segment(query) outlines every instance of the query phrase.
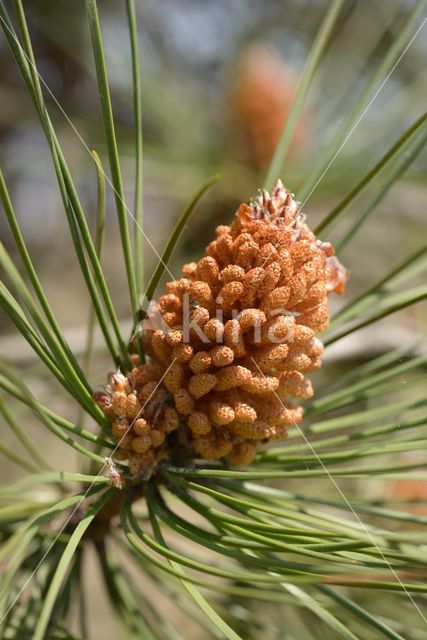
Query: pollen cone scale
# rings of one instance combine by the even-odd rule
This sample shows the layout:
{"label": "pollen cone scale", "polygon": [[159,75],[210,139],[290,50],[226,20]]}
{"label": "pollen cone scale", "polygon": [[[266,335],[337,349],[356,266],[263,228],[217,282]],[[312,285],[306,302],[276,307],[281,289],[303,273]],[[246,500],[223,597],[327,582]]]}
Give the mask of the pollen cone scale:
{"label": "pollen cone scale", "polygon": [[343,293],[348,273],[335,257],[332,245],[319,240],[308,227],[299,204],[279,180],[270,194],[263,189],[249,204],[240,204],[231,226],[217,226],[215,240],[211,241],[200,261],[183,265],[181,279],[166,283],[167,292],[151,305],[143,331],[143,343],[149,361],[141,365],[134,355],[134,368],[127,376],[111,373],[106,391],[95,395],[112,425],[112,435],[119,444],[119,459],[128,461],[130,474],[149,477],[163,458],[176,462],[177,451],[185,452],[186,459],[199,458],[214,460],[225,458],[235,465],[249,465],[262,443],[285,438],[290,427],[302,419],[303,411],[297,402],[311,397],[313,389],[307,375],[321,366],[323,344],[316,335],[329,325],[328,296],[330,292]]}

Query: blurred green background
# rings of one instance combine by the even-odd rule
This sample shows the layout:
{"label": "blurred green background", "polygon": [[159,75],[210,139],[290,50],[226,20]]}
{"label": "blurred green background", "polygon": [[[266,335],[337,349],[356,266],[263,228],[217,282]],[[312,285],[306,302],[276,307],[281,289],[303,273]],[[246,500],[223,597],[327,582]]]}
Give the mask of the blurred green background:
{"label": "blurred green background", "polygon": [[[285,120],[298,78],[328,3],[324,1],[237,0],[148,0],[137,4],[140,34],[143,93],[145,230],[155,248],[160,252],[173,220],[194,189],[208,176],[219,171],[222,181],[200,205],[178,247],[188,257],[198,256],[212,235],[215,224],[231,219],[237,204],[251,196],[263,182],[265,170]],[[26,238],[32,243],[34,255],[63,322],[72,326],[84,322],[84,291],[77,273],[47,147],[25,89],[3,37],[0,41],[0,120],[1,162]],[[373,2],[347,2],[310,91],[305,108],[297,126],[282,180],[298,197],[299,191],[389,48],[414,3],[390,0]],[[88,213],[95,210],[96,195],[95,170],[87,149],[96,149],[105,162],[105,150],[84,3],[73,0],[33,0],[26,10],[41,75],[47,86],[46,99]],[[425,108],[427,39],[420,34],[398,65],[304,206],[312,225],[354,185]],[[370,282],[391,260],[404,256],[426,230],[425,170],[427,159],[425,152],[387,197],[340,258],[354,271],[349,293]],[[133,207],[133,123],[130,49],[124,3],[106,0],[99,5],[129,209]],[[106,266],[121,318],[130,312],[120,262],[112,194],[109,188]],[[157,258],[152,248],[146,245],[146,269],[149,274]],[[368,259],[352,266],[361,250]],[[172,264],[174,274],[183,255],[176,255]],[[1,221],[1,236],[8,239],[5,221]],[[83,305],[76,304],[66,305],[70,296]]]}
{"label": "blurred green background", "polygon": [[[169,267],[178,278],[180,263],[198,257],[213,235],[215,225],[230,221],[239,202],[248,199],[261,186],[309,50],[329,3],[319,0],[146,0],[137,3],[142,69],[144,142],[144,227],[151,244],[160,252],[176,217],[193,192],[209,175],[219,172],[222,180],[199,204],[180,241]],[[0,161],[23,231],[51,303],[75,351],[83,350],[89,302],[73,252],[45,139],[3,36],[0,41]],[[407,1],[347,1],[298,121],[282,180],[297,195],[393,42],[414,3]],[[90,219],[95,222],[96,198],[96,173],[88,150],[95,149],[107,165],[94,68],[83,2],[72,0],[32,0],[26,8],[39,69],[47,88],[44,96]],[[303,207],[314,228],[326,212],[343,197],[425,109],[427,40],[424,33],[417,37],[378,94]],[[427,235],[427,154],[425,150],[389,193],[339,257],[352,273],[345,300],[374,283],[395,264],[423,244]],[[124,4],[115,0],[103,0],[99,7],[128,206],[133,209],[134,152],[132,86],[129,39]],[[373,354],[399,346],[410,348],[425,331],[425,306],[417,305],[349,338],[330,350],[328,375],[338,375]],[[33,355],[3,315],[0,321],[0,353],[24,367],[40,397],[49,397],[52,409],[75,418],[75,409],[67,407],[38,372]],[[130,310],[112,193],[108,188],[108,209],[104,265],[120,319],[129,324]],[[103,382],[110,363],[101,352],[93,364],[90,379],[95,388]],[[13,254],[15,250],[3,216],[0,220],[0,235]],[[146,278],[158,259],[145,241]],[[369,191],[346,220],[347,226],[369,200]],[[19,477],[17,471],[5,463],[1,479]],[[36,438],[45,434],[41,426],[31,425]],[[68,469],[73,466],[73,454],[66,450]],[[54,463],[58,452],[54,447],[48,454]],[[108,633],[109,621],[99,620]]]}

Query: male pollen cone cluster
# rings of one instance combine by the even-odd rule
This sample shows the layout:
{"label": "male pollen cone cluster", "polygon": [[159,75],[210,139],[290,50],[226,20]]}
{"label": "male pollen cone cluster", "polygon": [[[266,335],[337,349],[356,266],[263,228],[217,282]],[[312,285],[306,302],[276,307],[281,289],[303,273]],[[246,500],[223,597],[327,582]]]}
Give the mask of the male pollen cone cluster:
{"label": "male pollen cone cluster", "polygon": [[[333,255],[335,250],[329,243],[321,242],[309,229],[293,195],[278,180],[271,194],[263,190],[250,204],[241,204],[231,226],[217,226],[215,240],[208,246],[204,257],[183,267],[183,278],[167,283],[167,293],[151,305],[143,333],[144,348],[150,362],[142,364],[134,357],[135,368],[127,375],[111,374],[105,393],[97,394],[97,399],[112,423],[112,433],[119,444],[120,460],[128,459],[130,474],[150,476],[162,458],[173,459],[177,441],[194,458],[213,460],[227,458],[232,464],[245,465],[251,461],[261,443],[285,438],[289,427],[302,419],[303,409],[290,399],[308,399],[314,392],[306,374],[320,367],[323,345],[316,335],[327,327],[329,319],[328,292],[343,293],[348,273]],[[179,437],[171,438],[170,433],[175,431]]]}

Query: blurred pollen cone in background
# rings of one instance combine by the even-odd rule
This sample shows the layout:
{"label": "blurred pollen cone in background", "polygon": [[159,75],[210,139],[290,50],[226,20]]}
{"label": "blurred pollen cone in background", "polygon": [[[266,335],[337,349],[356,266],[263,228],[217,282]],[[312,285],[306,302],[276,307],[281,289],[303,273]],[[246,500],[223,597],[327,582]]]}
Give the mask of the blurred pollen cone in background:
{"label": "blurred pollen cone in background", "polygon": [[[231,93],[231,107],[234,124],[242,134],[247,160],[257,168],[266,166],[272,156],[281,134],[285,122],[289,114],[297,83],[296,73],[277,49],[265,43],[257,42],[249,46],[242,55],[237,74],[237,81]],[[294,154],[304,143],[308,135],[307,115],[303,113],[298,120],[290,147],[290,153]]]}
{"label": "blurred pollen cone in background", "polygon": [[[423,515],[427,515],[427,481],[423,479],[411,478],[398,478],[391,485],[390,498],[394,500],[412,503],[414,504],[407,504],[406,509],[410,512],[416,514]],[[405,456],[409,459],[410,459],[410,456]]]}

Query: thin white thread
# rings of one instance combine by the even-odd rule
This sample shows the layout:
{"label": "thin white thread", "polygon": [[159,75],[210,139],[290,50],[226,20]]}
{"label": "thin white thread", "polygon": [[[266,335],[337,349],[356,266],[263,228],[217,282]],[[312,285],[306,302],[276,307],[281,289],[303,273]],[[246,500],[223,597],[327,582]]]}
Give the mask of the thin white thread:
{"label": "thin white thread", "polygon": [[[21,588],[15,598],[6,611],[0,620],[0,625],[1,625],[24,591],[31,580],[42,564],[64,530],[82,503],[86,498],[88,493],[92,488],[96,482],[96,479],[100,477],[102,473],[107,466],[107,462],[104,463],[100,470],[93,480],[76,506],[59,531],[41,559]],[[129,426],[124,434],[120,439],[113,450],[110,454],[109,458],[112,458],[122,442],[157,390],[168,372],[177,359],[175,358],[168,367],[154,389]]]}
{"label": "thin white thread", "polygon": [[[99,472],[86,491],[56,536],[35,568],[22,587],[13,601],[0,620],[0,625],[2,623],[21,595],[43,562],[63,531],[86,497],[88,493],[94,485],[97,479],[103,472],[107,465],[105,461]],[[85,148],[92,158],[92,153],[77,129],[66,113],[40,73],[35,65],[24,50],[15,34],[0,15],[2,22],[14,39],[24,57],[34,70],[51,97]],[[106,180],[122,203],[127,212],[150,246],[169,275],[174,279],[173,275],[151,242],[147,235],[138,223],[125,202],[117,191],[102,167],[99,167]],[[174,359],[167,369],[159,382],[126,431],[113,450],[110,456],[113,456],[123,439],[129,432],[136,420],[160,385],[170,368],[174,363],[176,359]]]}
{"label": "thin white thread", "polygon": [[[298,222],[299,217],[303,215],[302,209],[305,205],[328,171],[345,145],[372,105],[375,100],[386,84],[396,68],[399,64],[417,37],[427,21],[427,18],[425,18],[387,75],[351,129],[338,149],[335,153],[303,202],[299,204],[297,214],[291,224],[294,225]],[[285,230],[274,245],[274,247],[277,247],[289,227],[286,227]],[[263,267],[268,258],[266,258],[261,266]]]}
{"label": "thin white thread", "polygon": [[391,69],[369,102],[356,122],[351,129],[319,178],[305,199],[300,206],[300,210],[305,205],[339,154],[369,109],[390,78],[394,71],[401,61],[414,41],[417,37],[427,21],[427,18],[425,18]]}
{"label": "thin white thread", "polygon": [[[411,595],[408,591],[398,575],[377,544],[374,538],[365,524],[354,509],[342,490],[323,462],[302,430],[296,422],[292,420],[294,425],[320,464],[342,498],[354,516],[359,524],[363,529],[373,545],[377,550],[388,567],[390,571],[409,599],[414,607],[420,615],[425,623],[427,624],[427,619],[424,615]],[[266,377],[252,356],[251,359],[263,377]],[[275,391],[272,392],[286,410],[284,403]]]}
{"label": "thin white thread", "polygon": [[[17,44],[21,52],[34,70],[44,86],[64,117],[75,133],[84,147],[93,159],[92,153],[77,129],[62,107],[33,62],[26,53],[13,31],[8,26],[2,17],[0,15],[0,18],[6,28],[12,36]],[[168,267],[164,262],[149,238],[137,221],[124,200],[116,190],[109,177],[101,166],[98,166],[106,180],[125,208],[128,214],[144,237],[153,251],[172,279],[175,279]]]}
{"label": "thin white thread", "polygon": [[[379,553],[421,617],[427,624],[427,620],[378,546],[366,526],[355,511],[338,484],[328,470],[296,422],[293,423],[319,462],[333,484]],[[307,202],[361,121],[421,30],[426,22],[426,17],[408,44],[352,128],[301,205],[295,220],[300,216],[302,208]],[[0,621],[0,625],[19,598],[34,575],[39,568],[64,529],[86,497],[96,480],[107,466],[105,462],[101,469],[84,494],[32,573],[29,577]],[[41,75],[36,67],[26,53],[14,33],[0,16],[3,23],[16,42],[21,52],[30,64],[67,121],[85,148],[92,157],[91,151]],[[143,235],[158,258],[173,279],[174,277],[143,230],[138,223],[126,204],[117,191],[102,167],[99,167],[108,183],[122,203],[127,212]],[[176,359],[174,359],[149,397],[112,452],[111,457],[113,455],[161,383]],[[251,358],[260,372],[264,376],[255,359]],[[273,391],[280,403],[284,406],[279,396]],[[275,246],[279,243],[279,239]]]}

